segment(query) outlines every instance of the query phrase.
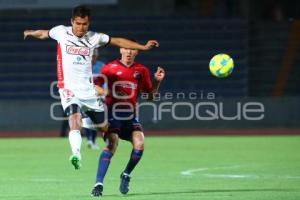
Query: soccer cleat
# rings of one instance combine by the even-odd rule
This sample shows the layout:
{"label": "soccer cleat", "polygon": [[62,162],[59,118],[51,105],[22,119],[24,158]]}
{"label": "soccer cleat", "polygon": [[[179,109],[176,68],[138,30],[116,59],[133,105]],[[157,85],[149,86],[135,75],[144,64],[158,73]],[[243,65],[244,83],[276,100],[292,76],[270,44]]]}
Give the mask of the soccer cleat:
{"label": "soccer cleat", "polygon": [[75,170],[79,170],[81,168],[80,157],[76,155],[72,155],[70,158],[71,164],[74,166]]}
{"label": "soccer cleat", "polygon": [[119,189],[122,194],[127,194],[129,190],[129,188],[130,176],[126,174],[122,173],[120,177],[120,185]]}
{"label": "soccer cleat", "polygon": [[97,183],[94,187],[91,193],[92,198],[93,197],[97,197],[102,196],[103,186],[102,184]]}

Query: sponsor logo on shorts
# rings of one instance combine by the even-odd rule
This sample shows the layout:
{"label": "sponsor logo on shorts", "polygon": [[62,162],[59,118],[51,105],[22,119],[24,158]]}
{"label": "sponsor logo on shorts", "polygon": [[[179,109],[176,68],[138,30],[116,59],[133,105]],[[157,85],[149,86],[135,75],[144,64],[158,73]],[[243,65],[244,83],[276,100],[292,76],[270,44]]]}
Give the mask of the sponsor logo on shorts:
{"label": "sponsor logo on shorts", "polygon": [[73,92],[71,90],[67,89],[63,89],[62,93],[63,97],[67,100],[75,96]]}

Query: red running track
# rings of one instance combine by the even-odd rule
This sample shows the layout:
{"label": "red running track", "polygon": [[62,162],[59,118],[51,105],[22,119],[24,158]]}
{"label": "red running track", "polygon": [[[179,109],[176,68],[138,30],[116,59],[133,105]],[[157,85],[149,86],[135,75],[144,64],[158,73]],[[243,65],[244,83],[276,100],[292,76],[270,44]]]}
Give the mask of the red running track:
{"label": "red running track", "polygon": [[[148,136],[249,136],[254,135],[252,136],[283,135],[300,135],[300,128],[263,128],[261,129],[203,129],[191,130],[187,129],[177,130],[179,129],[173,130],[145,130],[145,135]],[[59,137],[59,130],[55,131],[0,131],[0,137],[9,138],[14,138],[18,137],[22,138],[31,137]]]}

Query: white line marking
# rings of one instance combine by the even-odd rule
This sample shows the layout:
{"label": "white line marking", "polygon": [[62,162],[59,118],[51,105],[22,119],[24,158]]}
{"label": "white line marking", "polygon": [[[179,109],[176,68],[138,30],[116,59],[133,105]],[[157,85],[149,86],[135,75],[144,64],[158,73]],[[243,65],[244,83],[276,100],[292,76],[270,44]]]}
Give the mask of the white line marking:
{"label": "white line marking", "polygon": [[300,176],[295,176],[285,175],[283,176],[279,176],[280,178],[287,179],[300,179]]}
{"label": "white line marking", "polygon": [[199,168],[187,170],[181,172],[181,175],[190,176],[194,174],[196,172],[204,171],[213,170],[228,169],[232,169],[242,167],[239,165],[234,165],[232,166],[224,166],[220,167],[206,168]]}
{"label": "white line marking", "polygon": [[193,169],[180,172],[182,173],[180,174],[188,176],[193,175],[194,172],[205,171],[211,169],[209,168],[200,168],[196,169]]}
{"label": "white line marking", "polygon": [[207,167],[201,168],[191,169],[180,172],[181,175],[186,176],[192,176],[196,174],[197,173],[202,176],[204,176],[210,178],[219,178],[238,179],[256,179],[260,178],[265,179],[300,179],[300,176],[282,175],[266,175],[246,174],[228,174],[208,173],[204,173],[202,172],[209,171],[222,170],[239,168],[242,166],[240,165],[232,165],[234,166],[229,166],[211,167],[212,168]]}
{"label": "white line marking", "polygon": [[33,182],[68,182],[65,180],[58,179],[46,178],[30,178],[26,179],[12,178],[0,178],[0,182],[15,181]]}
{"label": "white line marking", "polygon": [[258,178],[260,177],[255,175],[239,174],[203,174],[201,175],[206,176],[210,178],[222,178],[237,179],[253,179]]}

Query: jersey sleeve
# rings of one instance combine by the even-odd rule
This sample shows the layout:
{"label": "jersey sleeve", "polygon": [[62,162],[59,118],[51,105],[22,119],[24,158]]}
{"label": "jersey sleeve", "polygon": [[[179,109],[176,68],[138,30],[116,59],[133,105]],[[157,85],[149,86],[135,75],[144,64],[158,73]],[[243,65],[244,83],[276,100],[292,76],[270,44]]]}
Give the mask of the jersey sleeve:
{"label": "jersey sleeve", "polygon": [[56,26],[49,30],[49,37],[53,39],[58,41],[58,39],[59,41],[62,34],[62,30],[63,31],[65,30],[65,26],[61,25],[57,26]]}
{"label": "jersey sleeve", "polygon": [[152,82],[150,77],[150,73],[148,69],[145,67],[142,74],[142,79],[140,87],[140,91],[143,92],[149,93],[152,92],[153,88]]}
{"label": "jersey sleeve", "polygon": [[102,33],[97,33],[98,39],[97,46],[96,48],[103,46],[105,46],[109,44],[110,40],[110,36],[106,34]]}

